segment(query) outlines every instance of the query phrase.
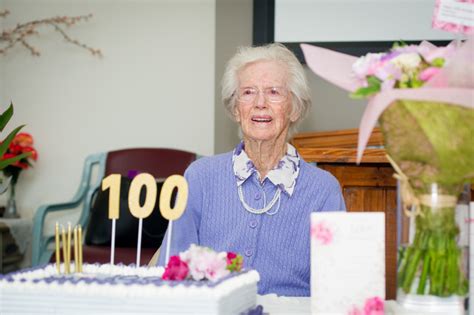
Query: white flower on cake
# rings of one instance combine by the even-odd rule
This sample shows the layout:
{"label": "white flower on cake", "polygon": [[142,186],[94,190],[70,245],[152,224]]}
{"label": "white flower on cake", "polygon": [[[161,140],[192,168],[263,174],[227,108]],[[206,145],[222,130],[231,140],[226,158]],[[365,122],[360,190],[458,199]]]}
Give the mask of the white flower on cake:
{"label": "white flower on cake", "polygon": [[188,250],[180,254],[180,258],[188,264],[190,277],[197,281],[207,279],[214,281],[230,274],[230,270],[227,270],[227,252],[216,252],[211,249],[206,247],[202,247],[192,244]]}

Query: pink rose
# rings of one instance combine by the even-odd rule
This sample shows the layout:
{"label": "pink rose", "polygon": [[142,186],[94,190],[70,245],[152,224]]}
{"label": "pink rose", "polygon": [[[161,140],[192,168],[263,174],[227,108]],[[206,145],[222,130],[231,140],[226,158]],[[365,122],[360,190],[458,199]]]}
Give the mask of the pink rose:
{"label": "pink rose", "polygon": [[364,315],[384,315],[384,302],[381,298],[377,297],[375,297],[367,299],[364,308]]}
{"label": "pink rose", "polygon": [[189,272],[189,269],[187,263],[181,260],[179,256],[172,256],[169,261],[162,276],[163,281],[164,280],[184,280],[187,276]]}
{"label": "pink rose", "polygon": [[227,262],[228,266],[230,264],[232,264],[232,260],[237,257],[237,254],[233,252],[228,252],[227,255]]}

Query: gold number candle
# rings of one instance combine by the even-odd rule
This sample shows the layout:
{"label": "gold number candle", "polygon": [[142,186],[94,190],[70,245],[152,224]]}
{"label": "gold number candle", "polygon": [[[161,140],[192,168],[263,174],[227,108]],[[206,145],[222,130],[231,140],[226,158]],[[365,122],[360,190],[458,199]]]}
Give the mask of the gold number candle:
{"label": "gold number candle", "polygon": [[119,217],[120,199],[120,186],[121,178],[120,174],[111,174],[102,180],[102,191],[109,189],[108,217],[112,220],[111,245],[110,264],[112,265],[114,264],[115,248],[116,221]]}
{"label": "gold number candle", "polygon": [[[169,258],[170,247],[172,234],[173,220],[177,219],[182,215],[185,210],[187,202],[188,196],[188,185],[186,180],[183,176],[179,175],[173,175],[169,177],[163,184],[160,196],[160,211],[163,217],[169,220],[168,230],[169,234],[167,239],[166,250],[166,263]],[[178,192],[176,198],[174,208],[171,208],[171,198],[174,188],[177,188]]]}
{"label": "gold number candle", "polygon": [[[129,193],[129,197],[128,199],[130,212],[135,218],[143,219],[149,216],[153,211],[154,207],[156,203],[157,193],[157,187],[155,179],[151,174],[143,173],[136,176],[131,183]],[[143,186],[147,187],[146,188],[146,195],[144,204],[140,206],[140,193]]]}
{"label": "gold number candle", "polygon": [[[179,218],[183,213],[185,209],[187,203],[188,195],[188,185],[186,180],[183,176],[179,175],[172,175],[166,179],[162,187],[160,195],[160,211],[163,217],[169,220],[175,220]],[[171,199],[174,188],[177,188],[178,192],[176,198],[174,208],[171,208]]]}

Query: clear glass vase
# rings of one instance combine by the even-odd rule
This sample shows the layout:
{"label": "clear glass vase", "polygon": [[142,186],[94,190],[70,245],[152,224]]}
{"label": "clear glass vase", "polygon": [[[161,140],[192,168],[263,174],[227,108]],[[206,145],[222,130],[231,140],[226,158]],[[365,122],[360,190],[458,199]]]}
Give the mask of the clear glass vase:
{"label": "clear glass vase", "polygon": [[468,290],[468,283],[466,271],[463,267],[463,250],[458,244],[458,238],[460,231],[455,219],[455,213],[457,201],[462,188],[457,186],[448,187],[433,183],[428,186],[425,191],[416,195],[419,202],[418,210],[413,213],[415,217],[415,231],[413,241],[406,247],[400,251],[397,281],[398,286],[397,301],[403,308],[425,313],[433,312],[437,314],[464,314],[464,300]]}
{"label": "clear glass vase", "polygon": [[15,194],[15,185],[12,181],[10,184],[7,204],[4,215],[5,218],[19,218],[19,216],[16,205]]}

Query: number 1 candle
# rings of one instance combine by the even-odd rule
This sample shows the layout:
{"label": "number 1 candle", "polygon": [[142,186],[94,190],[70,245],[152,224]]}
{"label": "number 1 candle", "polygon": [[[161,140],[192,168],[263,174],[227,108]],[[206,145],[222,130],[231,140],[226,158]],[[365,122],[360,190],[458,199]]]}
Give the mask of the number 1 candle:
{"label": "number 1 candle", "polygon": [[120,197],[120,184],[121,178],[120,174],[112,174],[103,179],[102,184],[102,191],[109,190],[108,218],[112,220],[111,250],[110,260],[110,264],[114,265],[115,247],[116,222],[119,217]]}

